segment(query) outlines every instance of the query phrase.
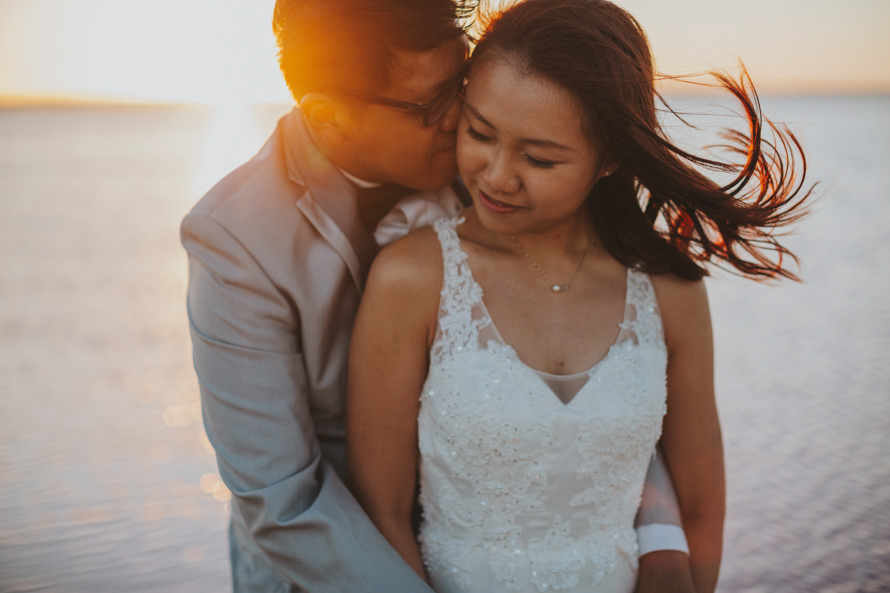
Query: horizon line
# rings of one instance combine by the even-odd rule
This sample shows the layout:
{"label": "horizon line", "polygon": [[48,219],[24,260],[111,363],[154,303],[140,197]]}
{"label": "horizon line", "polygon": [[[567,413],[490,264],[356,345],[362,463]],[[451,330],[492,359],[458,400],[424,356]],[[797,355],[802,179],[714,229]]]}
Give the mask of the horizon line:
{"label": "horizon line", "polygon": [[[175,106],[212,107],[217,106],[219,102],[185,98],[177,99],[170,99],[146,97],[124,97],[105,94],[27,93],[4,93],[0,90],[0,108],[41,107],[128,107]],[[760,96],[875,96],[890,95],[890,85],[819,85],[814,84],[783,87],[775,85],[761,85],[756,89]],[[723,88],[711,86],[691,86],[668,82],[661,87],[660,92],[670,96],[719,94]],[[244,105],[285,105],[294,103],[293,99],[275,98],[271,97],[267,100],[247,101]]]}

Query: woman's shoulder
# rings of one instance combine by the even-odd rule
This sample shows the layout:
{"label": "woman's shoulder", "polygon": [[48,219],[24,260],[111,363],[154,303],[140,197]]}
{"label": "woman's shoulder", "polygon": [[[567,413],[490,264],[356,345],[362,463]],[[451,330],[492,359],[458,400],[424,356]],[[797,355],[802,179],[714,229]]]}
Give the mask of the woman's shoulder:
{"label": "woman's shoulder", "polygon": [[702,330],[710,331],[711,323],[706,286],[703,279],[693,280],[686,279],[670,274],[656,274],[649,277],[653,287],[660,312],[668,346],[681,340],[688,334],[696,334]]}
{"label": "woman's shoulder", "polygon": [[372,265],[362,298],[362,310],[378,324],[385,326],[397,325],[405,335],[411,334],[413,328],[425,336],[428,347],[434,335],[443,276],[442,258],[435,232],[432,228],[424,228],[413,232],[385,247],[377,256]]}
{"label": "woman's shoulder", "polygon": [[369,283],[386,284],[406,290],[415,290],[422,289],[428,285],[440,285],[442,273],[442,256],[441,247],[435,230],[430,226],[413,231],[383,248],[374,260],[369,277]]}
{"label": "woman's shoulder", "polygon": [[649,278],[654,288],[660,299],[664,298],[672,301],[676,300],[695,299],[706,298],[706,291],[705,284],[703,279],[693,280],[685,279],[672,274],[664,273],[666,274],[649,274]]}

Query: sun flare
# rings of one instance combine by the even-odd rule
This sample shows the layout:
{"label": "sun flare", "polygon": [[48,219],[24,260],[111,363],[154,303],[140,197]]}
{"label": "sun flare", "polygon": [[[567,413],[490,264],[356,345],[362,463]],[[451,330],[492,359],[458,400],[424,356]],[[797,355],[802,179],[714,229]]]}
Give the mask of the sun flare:
{"label": "sun flare", "polygon": [[216,104],[205,140],[201,165],[196,171],[193,180],[193,195],[200,195],[206,192],[212,185],[237,166],[245,162],[259,150],[262,140],[261,135],[251,117],[249,104],[233,101]]}
{"label": "sun flare", "polygon": [[277,66],[276,49],[271,24],[273,1],[251,2],[228,0],[156,0],[149,3],[132,0],[79,0],[73,3],[56,0],[7,0],[0,4],[0,95],[64,96],[103,100],[221,103],[256,103],[288,100],[287,90]]}

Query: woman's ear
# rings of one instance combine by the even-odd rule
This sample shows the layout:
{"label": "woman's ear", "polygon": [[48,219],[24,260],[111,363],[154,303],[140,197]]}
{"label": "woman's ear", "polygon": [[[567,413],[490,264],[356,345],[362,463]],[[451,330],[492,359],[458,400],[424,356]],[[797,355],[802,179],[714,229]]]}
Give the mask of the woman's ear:
{"label": "woman's ear", "polygon": [[616,164],[610,164],[603,165],[600,170],[598,179],[603,179],[601,178],[607,177],[613,174],[617,170],[619,166]]}
{"label": "woman's ear", "polygon": [[319,92],[305,94],[298,104],[316,141],[331,146],[336,146],[342,143],[345,138],[342,122],[343,114],[343,107],[328,94]]}

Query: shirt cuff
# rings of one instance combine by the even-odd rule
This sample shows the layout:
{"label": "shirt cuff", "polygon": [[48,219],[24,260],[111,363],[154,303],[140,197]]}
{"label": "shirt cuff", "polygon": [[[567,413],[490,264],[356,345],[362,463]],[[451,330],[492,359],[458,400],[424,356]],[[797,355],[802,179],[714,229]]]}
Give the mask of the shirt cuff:
{"label": "shirt cuff", "polygon": [[641,525],[636,528],[639,548],[639,557],[651,552],[667,550],[681,551],[688,554],[689,552],[687,541],[683,529],[679,526],[670,524],[657,523]]}

